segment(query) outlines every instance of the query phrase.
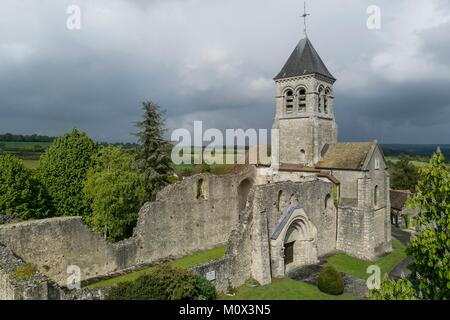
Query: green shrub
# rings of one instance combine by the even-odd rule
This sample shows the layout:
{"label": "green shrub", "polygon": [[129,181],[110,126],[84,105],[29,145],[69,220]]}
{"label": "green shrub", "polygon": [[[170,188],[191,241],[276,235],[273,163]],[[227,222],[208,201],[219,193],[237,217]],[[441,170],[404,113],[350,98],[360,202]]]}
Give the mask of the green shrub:
{"label": "green shrub", "polygon": [[217,293],[215,288],[213,284],[204,277],[199,275],[195,275],[195,278],[196,286],[198,290],[198,299],[201,300],[212,300],[216,298],[217,297]]}
{"label": "green shrub", "polygon": [[321,271],[319,275],[319,279],[318,286],[319,290],[325,293],[336,295],[341,295],[344,291],[344,284],[342,278],[340,274],[337,270],[330,266],[325,266]]}
{"label": "green shrub", "polygon": [[417,294],[412,284],[409,280],[402,278],[395,280],[391,280],[386,277],[381,284],[380,289],[374,289],[369,291],[369,299],[372,300],[417,300]]}
{"label": "green shrub", "polygon": [[179,181],[179,179],[177,175],[171,175],[167,177],[167,181],[169,184],[173,184]]}
{"label": "green shrub", "polygon": [[203,173],[207,173],[211,172],[211,166],[208,164],[207,163],[203,163],[201,168],[201,172]]}
{"label": "green shrub", "polygon": [[216,291],[214,286],[203,277],[193,274],[189,270],[164,264],[156,267],[150,274],[142,276],[135,281],[123,283],[111,289],[107,296],[107,300],[208,300],[216,298]]}
{"label": "green shrub", "polygon": [[27,264],[23,264],[18,266],[12,271],[11,276],[15,279],[21,281],[25,281],[31,279],[38,271],[36,267],[32,264],[28,263]]}

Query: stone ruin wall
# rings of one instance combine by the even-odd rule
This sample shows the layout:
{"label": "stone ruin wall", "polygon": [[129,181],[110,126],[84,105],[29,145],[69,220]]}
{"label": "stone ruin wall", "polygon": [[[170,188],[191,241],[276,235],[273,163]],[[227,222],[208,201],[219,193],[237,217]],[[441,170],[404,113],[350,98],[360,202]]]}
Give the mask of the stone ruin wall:
{"label": "stone ruin wall", "polygon": [[[351,231],[359,241],[364,226],[369,227],[370,221],[365,221],[366,215],[339,207],[339,229],[333,198],[333,183],[311,177],[299,182],[286,181],[253,186],[250,191],[246,208],[238,214],[239,201],[238,186],[244,179],[254,179],[254,172],[250,170],[240,174],[224,176],[198,175],[186,179],[178,184],[169,186],[161,192],[155,202],[145,204],[139,214],[138,223],[131,238],[115,244],[105,241],[100,234],[92,231],[77,217],[57,218],[0,226],[0,244],[4,244],[27,262],[35,264],[40,271],[63,286],[67,277],[66,269],[68,265],[80,265],[83,280],[112,273],[147,263],[154,263],[164,259],[179,257],[210,248],[227,242],[228,247],[225,257],[193,268],[194,272],[205,275],[214,269],[216,277],[214,283],[219,291],[225,291],[229,285],[236,287],[244,284],[246,279],[253,277],[264,285],[271,282],[270,238],[284,211],[297,200],[318,230],[318,256],[333,252],[336,248],[356,256],[365,255],[367,242],[351,241]],[[85,297],[96,297],[99,293],[79,292],[75,295],[61,294],[61,298],[74,299]],[[204,194],[198,199],[197,181],[205,180]],[[6,277],[2,274],[0,289],[1,299]],[[325,209],[326,196],[331,194],[331,200]]]}
{"label": "stone ruin wall", "polygon": [[270,237],[278,224],[285,210],[290,206],[292,201],[298,201],[303,207],[310,220],[314,223],[318,231],[318,256],[333,252],[336,247],[336,209],[333,203],[326,210],[324,205],[326,195],[332,193],[332,184],[313,178],[306,182],[281,182],[265,185],[258,185],[254,186],[248,198],[248,202],[240,223],[230,236],[227,253],[222,258],[194,268],[194,272],[206,276],[208,272],[214,271],[216,279],[214,281],[216,288],[220,291],[226,290],[229,285],[236,287],[243,284],[251,277],[255,279],[262,285],[270,283],[272,278],[271,269]]}
{"label": "stone ruin wall", "polygon": [[[225,243],[238,222],[238,196],[237,189],[240,182],[253,174],[252,169],[241,173],[222,176],[198,175],[190,177],[161,191],[155,202],[145,204],[140,211],[137,225],[132,237],[118,243],[111,243],[82,223],[81,217],[65,217],[23,222],[15,224],[0,226],[0,244],[5,245],[27,262],[36,265],[41,272],[60,285],[65,285],[68,277],[67,267],[71,265],[79,266],[81,270],[81,280],[102,276],[138,265],[152,263],[167,259],[175,258],[211,248]],[[204,196],[197,198],[197,183],[200,179],[204,181]]]}

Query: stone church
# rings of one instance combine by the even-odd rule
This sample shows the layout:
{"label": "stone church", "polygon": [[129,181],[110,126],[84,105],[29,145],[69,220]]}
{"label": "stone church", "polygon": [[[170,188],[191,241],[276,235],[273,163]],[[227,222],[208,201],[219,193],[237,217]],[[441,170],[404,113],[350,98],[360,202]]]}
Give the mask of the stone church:
{"label": "stone church", "polygon": [[[342,252],[362,259],[371,260],[391,250],[389,179],[382,150],[377,141],[358,143],[338,142],[337,126],[334,115],[334,84],[335,80],[306,36],[300,41],[275,79],[276,95],[275,116],[273,126],[279,133],[279,151],[275,160],[237,167],[234,173],[223,175],[201,174],[188,177],[163,189],[154,202],[147,203],[140,209],[138,222],[132,237],[118,243],[110,243],[84,225],[80,217],[55,218],[0,226],[0,299],[72,299],[62,288],[67,285],[69,266],[79,267],[82,283],[145,267],[149,265],[226,244],[227,253],[221,258],[193,268],[194,272],[205,275],[220,290],[240,286],[250,277],[263,284],[269,284],[274,277],[284,277],[293,269],[318,262],[321,256]],[[16,282],[10,275],[12,269],[24,263],[32,263],[40,272],[27,281]]]}

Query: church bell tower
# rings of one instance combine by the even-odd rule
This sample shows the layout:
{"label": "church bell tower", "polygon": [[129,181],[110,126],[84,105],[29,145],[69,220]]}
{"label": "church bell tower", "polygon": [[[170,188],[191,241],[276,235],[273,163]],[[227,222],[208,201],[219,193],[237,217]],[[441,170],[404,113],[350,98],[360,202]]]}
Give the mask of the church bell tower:
{"label": "church bell tower", "polygon": [[[305,26],[305,36],[298,44],[282,69],[274,79],[276,86],[276,113],[273,126],[274,129],[279,129],[279,164],[301,164],[307,166],[313,166],[321,159],[321,152],[324,145],[337,142],[337,127],[334,116],[333,103],[333,85],[336,80],[328,70],[306,35],[306,23]],[[306,18],[306,12],[302,17]]]}

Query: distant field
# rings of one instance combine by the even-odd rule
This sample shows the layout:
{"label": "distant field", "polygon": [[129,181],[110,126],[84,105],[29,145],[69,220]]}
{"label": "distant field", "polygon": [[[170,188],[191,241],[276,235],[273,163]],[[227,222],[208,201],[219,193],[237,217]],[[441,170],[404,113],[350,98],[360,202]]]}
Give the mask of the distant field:
{"label": "distant field", "polygon": [[7,149],[12,148],[17,149],[28,150],[32,150],[34,146],[39,146],[45,148],[47,147],[52,143],[48,142],[25,142],[5,141],[0,141],[0,148],[4,148]]}
{"label": "distant field", "polygon": [[445,156],[448,162],[450,159],[450,144],[439,144],[441,145],[435,144],[382,144],[383,151],[386,156],[398,156],[402,154],[413,156],[419,156],[430,157],[437,150],[438,146]]}
{"label": "distant field", "polygon": [[26,168],[30,169],[34,169],[33,170],[38,168],[39,166],[39,160],[23,160],[24,163]]}
{"label": "distant field", "polygon": [[[424,161],[411,160],[410,163],[411,163],[416,166],[419,167],[425,166],[429,166],[429,163]],[[399,161],[399,157],[397,156],[387,156],[386,159],[388,161],[392,161],[390,162],[397,163]]]}

